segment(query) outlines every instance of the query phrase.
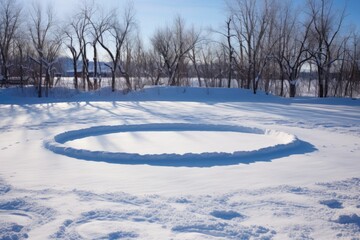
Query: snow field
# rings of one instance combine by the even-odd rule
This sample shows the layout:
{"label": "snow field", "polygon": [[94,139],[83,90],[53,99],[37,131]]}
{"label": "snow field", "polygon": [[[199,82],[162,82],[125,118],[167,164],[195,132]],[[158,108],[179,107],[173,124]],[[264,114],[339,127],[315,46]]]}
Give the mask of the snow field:
{"label": "snow field", "polygon": [[[129,239],[359,239],[360,219],[360,108],[357,100],[332,99],[322,100],[303,98],[288,100],[263,95],[253,96],[242,91],[215,89],[176,89],[159,88],[124,96],[116,94],[99,95],[99,99],[84,95],[68,99],[48,99],[46,103],[36,99],[17,97],[0,90],[0,211],[0,239],[116,239],[120,238]],[[288,143],[295,135],[299,145],[271,154],[253,155],[246,164],[236,157],[229,159],[225,153],[210,161],[196,159],[201,153],[190,152],[196,157],[175,165],[179,160],[166,159],[167,164],[156,164],[157,158],[145,163],[111,163],[94,159],[88,160],[61,155],[44,148],[44,142],[75,149],[108,152],[112,150],[75,145],[75,141],[90,141],[90,137],[104,137],[104,127],[145,126],[149,131],[137,131],[142,139],[152,132],[156,124],[162,131],[156,130],[157,134],[178,134],[185,130],[174,127],[185,126],[210,126],[205,132],[189,131],[201,138],[210,132],[220,134],[219,126],[233,126],[245,129],[258,129],[276,140],[269,145],[276,146],[280,143]],[[69,132],[74,134],[74,142],[56,142],[54,136],[61,134],[69,139]],[[226,136],[229,141],[255,134],[243,131]],[[89,135],[89,130],[99,130],[100,135]],[[245,150],[235,144],[238,149],[228,149],[228,155],[234,150]],[[160,150],[156,153],[143,153],[166,156]],[[79,138],[82,128],[87,137]],[[121,152],[131,153],[127,145]],[[115,134],[133,134],[134,130]],[[215,151],[222,151],[220,145]],[[115,132],[112,128],[109,135]]]}
{"label": "snow field", "polygon": [[[345,181],[326,183],[318,183],[312,188],[305,188],[282,185],[272,188],[250,190],[243,190],[214,195],[179,195],[175,197],[167,197],[156,195],[133,196],[122,192],[111,192],[104,194],[95,194],[87,191],[73,190],[69,192],[48,190],[38,191],[30,191],[23,189],[10,188],[8,192],[2,194],[0,204],[1,212],[8,212],[0,218],[6,222],[0,226],[1,237],[38,238],[61,239],[162,239],[296,239],[324,239],[328,238],[349,239],[355,239],[359,232],[360,218],[354,211],[359,211],[358,200],[358,193],[360,189],[360,179],[353,178]],[[334,207],[332,203],[336,201],[341,203],[341,207]],[[10,198],[16,194],[17,198]]]}

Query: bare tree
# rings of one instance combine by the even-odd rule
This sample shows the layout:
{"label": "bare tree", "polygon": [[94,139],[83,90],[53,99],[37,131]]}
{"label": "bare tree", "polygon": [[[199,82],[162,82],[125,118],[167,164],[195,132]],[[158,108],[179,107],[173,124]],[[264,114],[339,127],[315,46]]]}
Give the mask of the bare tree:
{"label": "bare tree", "polygon": [[96,22],[92,20],[92,25],[98,42],[100,45],[106,52],[111,61],[111,65],[107,64],[111,71],[112,77],[111,85],[112,87],[112,91],[115,91],[115,86],[116,72],[119,71],[121,75],[125,77],[128,88],[131,88],[130,80],[130,76],[122,65],[121,60],[121,55],[124,50],[127,40],[130,36],[134,28],[135,24],[135,14],[134,10],[133,5],[129,4],[124,8],[123,14],[119,14],[116,9],[102,17]]}
{"label": "bare tree", "polygon": [[42,6],[38,4],[34,4],[31,13],[30,12],[31,19],[29,23],[29,27],[30,35],[34,49],[36,52],[37,56],[33,57],[33,61],[37,63],[39,68],[38,81],[38,97],[42,97],[42,85],[43,69],[45,64],[46,70],[46,94],[48,89],[50,79],[48,75],[51,70],[53,64],[57,54],[60,48],[61,43],[60,39],[54,36],[51,31],[55,28],[55,21],[52,8],[48,7],[45,16],[42,10]]}
{"label": "bare tree", "polygon": [[270,82],[271,84],[270,78],[272,78],[275,72],[275,69],[273,61],[271,61],[271,55],[275,45],[279,42],[280,38],[277,34],[276,30],[277,20],[279,17],[280,10],[280,6],[279,1],[275,0],[271,0],[268,4],[265,1],[265,6],[269,9],[263,12],[263,17],[266,18],[267,24],[267,28],[261,44],[260,45],[260,51],[259,55],[260,57],[257,61],[258,65],[256,79],[256,90],[260,85],[267,94],[270,90]]}
{"label": "bare tree", "polygon": [[293,34],[295,30],[295,26],[297,21],[297,15],[292,12],[291,6],[288,2],[282,6],[281,12],[277,20],[277,25],[276,29],[277,33],[280,37],[279,41],[278,41],[273,50],[272,57],[279,66],[279,73],[281,82],[280,91],[280,96],[285,96],[284,89],[285,73],[286,65],[285,67],[286,61],[285,63],[284,57],[289,51],[288,47],[289,43],[293,37],[292,33]]}
{"label": "bare tree", "polygon": [[96,12],[93,2],[84,0],[80,3],[78,10],[71,17],[64,30],[64,33],[66,42],[66,46],[70,52],[72,60],[74,75],[74,86],[77,90],[78,86],[78,73],[80,72],[78,69],[78,62],[81,58],[81,73],[82,81],[81,85],[84,90],[87,88],[90,90],[94,87],[92,82],[90,80],[88,50],[89,45],[93,46],[94,52],[94,71],[94,84],[97,85],[97,51],[96,46],[97,40],[92,27],[91,20],[93,16]]}
{"label": "bare tree", "polygon": [[132,41],[128,41],[126,45],[126,56],[124,56],[125,62],[125,69],[129,74],[132,78],[132,89],[136,90],[143,88],[146,84],[146,78],[152,79],[153,75],[151,73],[156,70],[156,66],[152,64],[151,68],[155,68],[150,70],[149,69],[149,64],[151,60],[149,57],[149,53],[146,50],[138,32],[135,37]]}
{"label": "bare tree", "polygon": [[268,60],[269,49],[265,49],[262,47],[269,25],[272,21],[271,18],[274,17],[272,5],[273,1],[267,0],[262,1],[262,6],[257,0],[233,0],[228,2],[228,6],[234,17],[234,29],[236,30],[240,48],[239,52],[240,52],[239,56],[246,58],[247,77],[247,81],[244,88],[250,89],[251,83],[252,85],[253,92],[256,93],[258,82],[261,76],[262,71]]}
{"label": "bare tree", "polygon": [[[201,60],[199,56],[203,46],[203,43],[202,45],[200,40],[199,42],[198,40],[199,44],[195,44],[195,46],[189,51],[188,56],[192,64],[192,66],[196,74],[198,82],[199,87],[203,86],[202,85],[202,75],[201,70],[199,67],[200,64],[201,66]],[[192,38],[199,38],[199,31],[192,27],[189,36]]]}
{"label": "bare tree", "polygon": [[74,34],[71,28],[66,28],[68,29],[64,29],[65,43],[66,46],[69,50],[71,55],[72,61],[73,70],[74,74],[74,88],[77,89],[78,89],[78,74],[77,63],[80,57],[81,53],[81,49],[77,49],[77,47],[76,43],[77,43],[76,39],[74,39]]}
{"label": "bare tree", "polygon": [[215,45],[213,42],[209,42],[205,44],[201,50],[201,57],[200,59],[201,63],[200,67],[199,67],[204,77],[205,86],[208,87],[214,87],[215,85],[216,79],[218,75],[217,66],[219,64],[216,59],[217,54],[216,53],[216,49],[219,45]]}
{"label": "bare tree", "polygon": [[334,46],[342,26],[345,15],[345,8],[341,11],[339,15],[334,12],[332,0],[308,0],[308,4],[311,16],[314,20],[313,21],[311,36],[312,46],[311,52],[317,68],[318,80],[318,97],[328,97],[328,84],[330,75],[330,71],[334,62],[338,60],[338,56],[335,56]]}
{"label": "bare tree", "polygon": [[25,73],[29,71],[29,68],[27,63],[28,61],[26,57],[29,53],[29,45],[27,39],[26,39],[20,34],[18,34],[14,40],[14,54],[13,58],[16,59],[16,65],[18,70],[16,74],[16,75],[20,77],[20,85],[22,88],[25,82]]}
{"label": "bare tree", "polygon": [[[72,30],[75,34],[75,38],[77,42],[76,44],[78,48],[78,54],[80,54],[82,65],[82,87],[85,91],[87,85],[88,89],[93,89],[93,85],[90,80],[89,67],[88,50],[87,45],[94,43],[89,39],[92,35],[92,27],[91,20],[95,12],[93,3],[85,1],[81,6],[80,10],[76,13],[71,22],[70,26]],[[75,76],[78,72],[74,72]],[[77,81],[77,77],[75,77],[75,81]]]}
{"label": "bare tree", "polygon": [[169,85],[174,86],[179,86],[180,84],[179,78],[180,70],[188,54],[195,46],[199,41],[200,33],[195,33],[191,30],[186,29],[184,21],[180,16],[177,16],[172,27],[167,26],[161,29],[157,30],[151,40],[153,48],[159,55],[164,63],[163,69],[163,73],[168,77],[168,81]]}
{"label": "bare tree", "polygon": [[237,36],[236,35],[232,33],[232,20],[233,22],[232,16],[229,16],[225,22],[226,24],[225,28],[225,32],[219,31],[214,31],[219,34],[223,37],[225,38],[225,43],[221,41],[222,47],[222,48],[225,52],[223,53],[227,55],[227,57],[225,60],[225,62],[227,66],[227,81],[228,79],[227,87],[230,88],[231,86],[231,82],[233,78],[233,74],[234,68],[235,59],[234,54],[235,56],[235,50],[232,43],[232,38]]}
{"label": "bare tree", "polygon": [[21,23],[20,19],[21,9],[16,0],[0,0],[0,43],[1,65],[1,74],[3,79],[2,84],[8,80],[9,70],[10,64],[9,59],[10,61],[10,52],[13,42],[14,44],[14,39]]}
{"label": "bare tree", "polygon": [[296,94],[296,86],[299,75],[304,63],[310,60],[311,56],[308,52],[309,51],[307,43],[311,26],[313,23],[313,18],[308,19],[304,24],[300,23],[297,16],[288,1],[285,5],[282,5],[281,13],[278,19],[277,31],[280,36],[280,38],[276,45],[274,53],[272,56],[275,59],[279,66],[281,74],[281,91],[280,95],[284,96],[283,83],[285,77],[289,84],[289,96],[293,98]]}
{"label": "bare tree", "polygon": [[343,47],[346,49],[343,53],[344,55],[340,70],[339,71],[341,80],[340,85],[341,96],[345,96],[352,97],[356,94],[356,90],[359,95],[360,91],[360,51],[359,47],[360,43],[360,39],[359,35],[355,31],[348,40],[348,44]]}

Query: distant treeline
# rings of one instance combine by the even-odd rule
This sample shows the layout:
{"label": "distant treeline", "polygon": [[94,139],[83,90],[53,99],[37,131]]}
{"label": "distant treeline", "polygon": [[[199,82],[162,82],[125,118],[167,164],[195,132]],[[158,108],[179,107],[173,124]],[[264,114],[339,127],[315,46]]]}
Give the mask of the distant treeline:
{"label": "distant treeline", "polygon": [[197,85],[203,87],[236,87],[250,89],[255,93],[259,90],[282,96],[295,97],[301,85],[300,80],[305,78],[316,79],[316,86],[311,89],[317,97],[342,96],[354,97],[360,95],[360,53],[358,47],[360,40],[357,32],[345,29],[344,23],[346,9],[334,9],[332,0],[308,0],[301,10],[293,5],[292,1],[274,0],[226,0],[228,17],[223,19],[223,27],[216,29],[198,29],[194,26],[189,27],[181,16],[174,16],[174,21],[170,24],[159,27],[150,38],[150,45],[145,47],[144,42],[139,33],[134,7],[130,2],[121,9],[113,9],[108,12],[92,2],[83,1],[74,11],[73,16],[64,22],[56,19],[52,8],[34,4],[30,9],[23,9],[17,0],[0,0],[0,63],[1,69],[0,86],[21,85],[35,84],[39,97],[48,95],[48,90],[56,85],[59,79],[70,74],[73,79],[72,88],[91,91],[100,88],[102,78],[109,77],[112,91],[119,90],[131,91],[149,85],[187,86],[197,80]]}

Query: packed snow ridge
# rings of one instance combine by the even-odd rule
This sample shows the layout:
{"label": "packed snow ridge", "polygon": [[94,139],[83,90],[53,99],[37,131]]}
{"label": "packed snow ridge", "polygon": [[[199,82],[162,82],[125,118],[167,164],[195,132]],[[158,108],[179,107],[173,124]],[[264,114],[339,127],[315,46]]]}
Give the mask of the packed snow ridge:
{"label": "packed snow ridge", "polygon": [[[55,153],[78,159],[90,160],[124,164],[175,165],[187,165],[191,162],[195,162],[218,161],[224,164],[239,163],[248,163],[253,162],[254,156],[257,159],[271,159],[276,158],[279,153],[283,153],[287,155],[291,154],[289,151],[298,147],[303,143],[296,136],[283,132],[273,130],[245,127],[246,126],[223,125],[197,124],[181,123],[153,123],[151,124],[119,125],[111,126],[99,126],[64,132],[44,141],[44,146]],[[145,154],[122,152],[96,151],[81,148],[81,150],[64,144],[67,142],[92,136],[99,136],[113,133],[128,132],[146,132],[148,131],[156,132],[175,131],[197,131],[206,132],[208,131],[221,133],[222,132],[231,132],[253,134],[268,136],[278,139],[278,143],[273,145],[268,146],[253,150],[239,150],[232,152],[205,152],[199,153],[189,152],[182,154],[172,153],[150,154]]]}

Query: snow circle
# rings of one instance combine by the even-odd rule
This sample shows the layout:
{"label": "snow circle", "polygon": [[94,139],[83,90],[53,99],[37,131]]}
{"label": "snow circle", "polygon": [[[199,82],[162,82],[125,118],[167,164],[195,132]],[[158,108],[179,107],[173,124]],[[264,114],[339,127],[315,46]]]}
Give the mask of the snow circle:
{"label": "snow circle", "polygon": [[[76,130],[64,132],[44,141],[44,146],[55,153],[78,159],[124,164],[143,164],[167,166],[196,166],[200,167],[220,165],[227,165],[241,163],[250,163],[258,161],[270,161],[276,158],[287,156],[296,153],[302,153],[307,152],[306,147],[300,145],[304,143],[295,136],[284,132],[242,126],[226,125],[196,124],[180,123],[153,123],[151,124],[121,125],[109,126],[99,126]],[[158,153],[142,154],[134,152],[127,152],[123,151],[117,152],[98,150],[94,151],[89,149],[71,147],[71,141],[92,137],[98,137],[109,134],[120,133],[160,132],[170,132],[168,131],[177,132],[214,132],[220,135],[227,133],[252,134],[258,137],[264,137],[269,136],[276,139],[275,144],[270,144],[257,148],[249,150],[239,149],[229,152],[208,151],[195,153],[191,151],[182,153]]]}

